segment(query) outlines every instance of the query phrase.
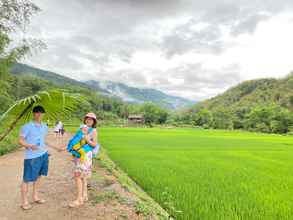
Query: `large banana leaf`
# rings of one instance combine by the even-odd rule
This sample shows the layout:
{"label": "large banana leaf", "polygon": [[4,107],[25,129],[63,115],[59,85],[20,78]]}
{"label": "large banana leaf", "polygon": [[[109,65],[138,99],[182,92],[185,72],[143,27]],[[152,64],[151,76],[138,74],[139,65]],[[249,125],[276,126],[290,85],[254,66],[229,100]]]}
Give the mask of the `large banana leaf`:
{"label": "large banana leaf", "polygon": [[41,91],[36,94],[22,99],[15,102],[5,113],[0,116],[0,127],[5,125],[5,131],[0,134],[0,141],[15,127],[18,122],[25,122],[32,119],[32,110],[34,106],[39,105],[43,106],[46,110],[45,119],[55,120],[57,119],[62,120],[70,118],[72,112],[77,108],[79,103],[86,102],[82,95],[77,94],[69,93],[63,90],[53,90],[49,91]]}

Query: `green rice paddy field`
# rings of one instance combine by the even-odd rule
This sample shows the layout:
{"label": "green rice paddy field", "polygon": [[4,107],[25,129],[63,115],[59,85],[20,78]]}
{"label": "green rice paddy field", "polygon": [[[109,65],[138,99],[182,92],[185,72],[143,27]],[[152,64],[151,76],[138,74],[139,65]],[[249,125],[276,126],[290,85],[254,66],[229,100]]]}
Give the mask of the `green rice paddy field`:
{"label": "green rice paddy field", "polygon": [[251,220],[258,219],[269,219],[273,220],[286,219],[293,219],[293,137],[261,134],[256,134],[245,132],[186,129],[130,128],[100,128],[99,133],[100,142],[107,151],[110,157],[135,181],[151,196],[160,204],[178,219],[190,220],[247,219]]}

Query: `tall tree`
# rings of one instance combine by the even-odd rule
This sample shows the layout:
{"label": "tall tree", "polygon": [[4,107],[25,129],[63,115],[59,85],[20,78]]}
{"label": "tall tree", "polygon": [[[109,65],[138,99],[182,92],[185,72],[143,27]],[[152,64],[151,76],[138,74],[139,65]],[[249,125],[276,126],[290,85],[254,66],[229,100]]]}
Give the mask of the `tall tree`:
{"label": "tall tree", "polygon": [[[25,55],[29,53],[34,49],[39,49],[44,47],[44,44],[39,40],[26,37],[26,30],[30,22],[31,17],[40,10],[35,4],[28,0],[1,0],[0,3],[0,67],[1,75],[3,72],[7,72],[7,69],[11,64],[20,59]],[[10,37],[13,33],[14,38]]]}

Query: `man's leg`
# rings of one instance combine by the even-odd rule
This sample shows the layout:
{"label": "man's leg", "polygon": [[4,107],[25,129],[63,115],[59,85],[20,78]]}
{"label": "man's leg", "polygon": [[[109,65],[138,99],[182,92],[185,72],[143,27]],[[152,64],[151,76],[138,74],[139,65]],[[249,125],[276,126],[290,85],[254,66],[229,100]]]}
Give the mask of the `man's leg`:
{"label": "man's leg", "polygon": [[44,200],[39,198],[38,192],[40,183],[42,178],[42,176],[47,176],[48,172],[48,167],[49,163],[48,158],[48,152],[40,157],[40,169],[38,173],[38,178],[33,183],[33,191],[32,195],[33,201],[38,203],[41,204],[47,202]]}
{"label": "man's leg", "polygon": [[32,172],[31,161],[30,159],[26,159],[24,160],[23,175],[23,180],[21,186],[21,207],[25,210],[27,210],[31,208],[32,207],[29,203],[28,199],[28,195],[29,181],[30,183],[32,176]]}
{"label": "man's leg", "polygon": [[21,195],[22,203],[22,207],[29,205],[28,196],[27,197],[28,191],[28,183],[24,182],[22,182],[21,187]]}
{"label": "man's leg", "polygon": [[40,199],[38,195],[38,190],[40,183],[41,179],[41,175],[34,183],[33,181],[33,190],[32,195],[33,201],[40,201]]}

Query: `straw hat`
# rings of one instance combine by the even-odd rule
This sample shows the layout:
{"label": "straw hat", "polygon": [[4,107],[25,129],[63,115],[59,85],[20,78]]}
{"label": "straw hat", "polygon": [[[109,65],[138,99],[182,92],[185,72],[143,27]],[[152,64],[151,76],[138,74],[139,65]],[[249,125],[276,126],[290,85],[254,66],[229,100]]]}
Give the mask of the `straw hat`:
{"label": "straw hat", "polygon": [[91,112],[89,114],[88,112],[85,116],[85,118],[91,118],[95,120],[97,119],[95,114]]}

